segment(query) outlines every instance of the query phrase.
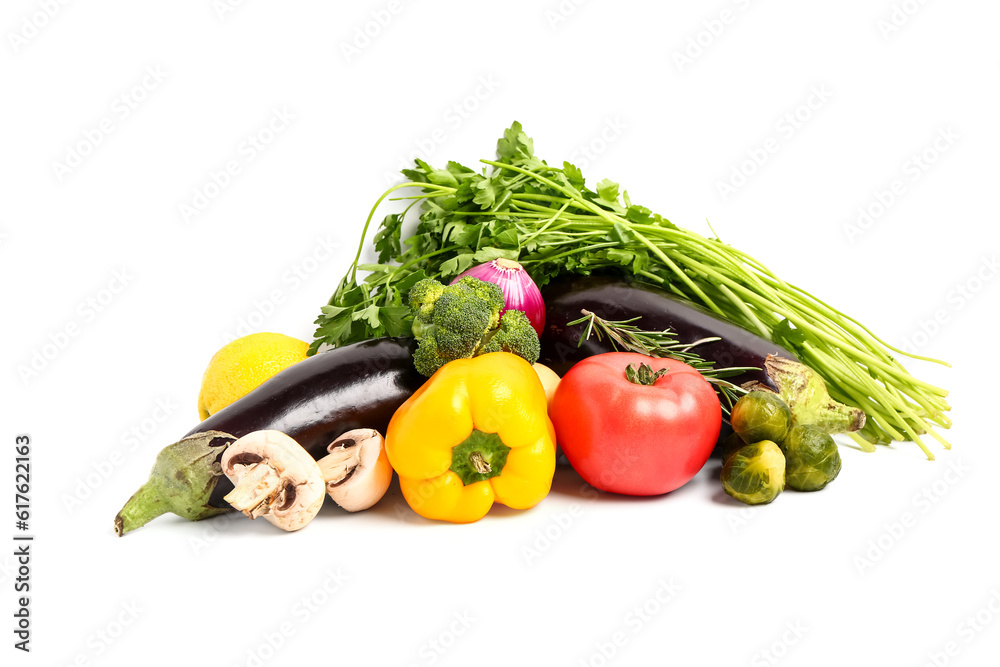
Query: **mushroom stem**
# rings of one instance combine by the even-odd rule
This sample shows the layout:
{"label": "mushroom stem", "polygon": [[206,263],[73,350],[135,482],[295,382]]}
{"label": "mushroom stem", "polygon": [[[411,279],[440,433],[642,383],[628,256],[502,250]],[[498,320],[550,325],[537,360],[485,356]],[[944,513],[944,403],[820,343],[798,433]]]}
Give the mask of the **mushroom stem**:
{"label": "mushroom stem", "polygon": [[278,430],[262,430],[246,434],[231,445],[221,460],[222,471],[235,486],[225,499],[230,505],[251,519],[262,517],[274,526],[287,531],[299,530],[315,518],[324,500],[324,482],[316,461],[292,438]]}
{"label": "mushroom stem", "polygon": [[356,446],[341,446],[330,450],[329,454],[317,461],[327,486],[339,484],[349,478],[360,461],[360,448]]}
{"label": "mushroom stem", "polygon": [[327,447],[328,455],[317,461],[325,483],[327,495],[343,509],[352,512],[369,509],[385,495],[392,478],[393,472],[384,449],[384,438],[377,430],[364,428],[349,431],[343,434]]}
{"label": "mushroom stem", "polygon": [[246,472],[235,485],[233,490],[224,499],[233,507],[252,519],[268,514],[271,506],[275,501],[283,488],[282,479],[270,465],[259,463],[248,465]]}

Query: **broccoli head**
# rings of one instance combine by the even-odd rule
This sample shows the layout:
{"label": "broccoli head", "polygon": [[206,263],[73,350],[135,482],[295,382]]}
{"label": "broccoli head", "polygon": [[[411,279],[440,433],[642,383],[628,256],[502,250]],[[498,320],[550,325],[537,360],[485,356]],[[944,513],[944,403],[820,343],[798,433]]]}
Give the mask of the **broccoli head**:
{"label": "broccoli head", "polygon": [[455,359],[469,358],[490,352],[505,351],[519,355],[534,364],[540,352],[538,336],[522,311],[507,311],[500,317],[504,304],[504,294],[498,285],[467,276],[453,285],[445,286],[433,279],[421,280],[412,287],[408,296],[410,306],[414,313],[413,334],[418,343],[418,348],[414,355],[415,366],[422,375],[429,376],[446,363]]}
{"label": "broccoli head", "polygon": [[408,296],[409,304],[414,313],[417,318],[429,318],[431,313],[438,298],[443,294],[445,287],[438,281],[431,279],[425,279],[414,284],[410,291]]}
{"label": "broccoli head", "polygon": [[524,312],[516,310],[507,310],[502,316],[497,329],[480,349],[479,354],[501,351],[508,352],[522,357],[531,363],[535,363],[540,355],[540,344],[538,336],[530,321]]}

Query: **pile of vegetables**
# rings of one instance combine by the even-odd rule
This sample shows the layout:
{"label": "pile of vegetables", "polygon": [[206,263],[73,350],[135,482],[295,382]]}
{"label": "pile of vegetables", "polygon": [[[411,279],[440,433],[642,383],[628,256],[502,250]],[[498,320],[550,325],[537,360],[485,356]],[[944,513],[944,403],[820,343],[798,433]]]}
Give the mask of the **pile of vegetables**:
{"label": "pile of vegetables", "polygon": [[[719,376],[735,379],[763,369],[738,367],[719,369],[692,350],[717,340],[706,337],[688,344],[677,343],[675,331],[645,331],[627,321],[608,321],[584,309],[584,317],[566,325],[587,324],[577,346],[583,347],[594,336],[631,353],[590,351],[595,354],[573,364],[562,380],[550,408],[558,440],[572,465],[590,484],[603,490],[632,495],[656,495],[674,490],[688,481],[705,465],[720,435],[720,410],[726,413],[733,432],[715,447],[724,463],[721,478],[725,492],[745,504],[768,504],[787,486],[800,491],[821,490],[840,473],[841,459],[832,434],[859,430],[865,421],[862,411],[832,400],[818,374],[797,361],[769,354],[761,360],[769,384],[753,381],[738,385]],[[750,356],[764,340],[729,340],[726,349]],[[572,310],[573,299],[564,297],[549,304],[557,322],[566,318],[559,308]],[[689,325],[687,306],[670,305],[672,321]],[[634,463],[613,473],[613,461],[625,458]],[[593,290],[581,290],[572,296],[594,298]],[[735,393],[741,395],[727,411],[725,406]],[[658,299],[658,295],[643,291],[643,297]],[[634,306],[636,298],[624,298]],[[718,398],[711,393],[714,384]]]}
{"label": "pile of vegetables", "polygon": [[[249,483],[245,468],[265,461],[235,462],[227,472],[226,453],[237,440],[245,438],[241,446],[258,442],[270,432],[282,434],[287,456],[295,456],[299,449],[318,462],[331,499],[349,512],[358,509],[355,498],[345,498],[344,492],[370,494],[373,488],[383,493],[389,482],[378,459],[383,448],[382,435],[396,410],[426,381],[413,367],[412,345],[406,340],[382,339],[353,344],[304,359],[277,374],[231,404],[198,423],[180,440],[164,448],[158,455],[147,481],[126,503],[114,519],[115,534],[122,536],[169,512],[190,520],[201,520],[237,508],[226,499],[240,482]],[[267,494],[251,501],[237,495],[237,505],[246,505],[251,515],[267,516],[272,506],[281,508],[279,484],[265,484]],[[256,475],[268,472],[259,465]],[[285,525],[304,525],[287,521]],[[277,467],[285,468],[283,459]]]}
{"label": "pile of vegetables", "polygon": [[[572,164],[550,165],[535,156],[533,142],[516,121],[497,142],[497,159],[484,159],[482,172],[451,161],[439,169],[417,159],[415,168],[403,171],[408,181],[390,188],[376,203],[367,221],[356,260],[317,320],[313,354],[322,344],[337,346],[381,336],[408,336],[413,314],[405,299],[410,287],[427,277],[447,281],[476,264],[498,259],[518,261],[542,289],[554,278],[567,274],[589,275],[606,272],[657,285],[786,348],[822,377],[833,399],[863,409],[868,423],[852,436],[861,447],[907,439],[916,442],[930,459],[934,457],[921,436],[926,434],[951,447],[935,429],[949,427],[947,391],[913,377],[895,357],[900,356],[936,361],[904,352],[886,343],[862,324],[796,286],[781,280],[756,259],[720,241],[680,228],[648,208],[632,202],[618,184],[605,179],[588,189],[583,173]],[[358,264],[369,226],[380,204],[399,190],[411,190],[406,210],[385,216],[375,237],[378,264]],[[403,241],[402,225],[411,207],[420,210],[416,233]],[[371,272],[360,279],[358,270]]]}
{"label": "pile of vegetables", "polygon": [[[327,496],[346,511],[366,510],[384,497],[395,471],[406,503],[422,517],[459,523],[478,521],[497,503],[528,510],[550,493],[558,447],[585,481],[604,491],[637,496],[663,495],[691,481],[715,451],[723,460],[721,482],[726,493],[745,504],[769,504],[786,487],[801,491],[820,491],[836,478],[843,464],[832,434],[849,433],[862,448],[910,437],[933,459],[921,436],[927,433],[949,447],[934,427],[948,428],[946,392],[911,376],[891,354],[900,353],[851,318],[780,279],[746,253],[680,228],[631,200],[614,182],[602,181],[591,191],[576,166],[551,167],[533,155],[533,144],[516,122],[498,142],[498,160],[486,160],[481,174],[454,162],[439,170],[419,160],[405,182],[384,193],[367,219],[356,259],[321,314],[309,356],[280,371],[217,411],[159,454],[149,479],[114,518],[120,536],[169,511],[194,521],[234,509],[291,532],[311,523]],[[375,210],[392,192],[411,187],[406,211],[386,215],[374,239],[379,264],[358,263]],[[414,206],[420,211],[415,235],[402,239],[402,221]]]}

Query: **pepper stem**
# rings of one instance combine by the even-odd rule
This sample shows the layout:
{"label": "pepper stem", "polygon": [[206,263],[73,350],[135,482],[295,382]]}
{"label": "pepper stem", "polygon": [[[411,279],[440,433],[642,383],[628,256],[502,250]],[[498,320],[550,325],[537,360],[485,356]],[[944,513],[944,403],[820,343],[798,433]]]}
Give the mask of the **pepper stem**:
{"label": "pepper stem", "polygon": [[271,506],[279,494],[282,488],[282,480],[270,465],[256,463],[250,465],[232,491],[224,497],[225,501],[251,519],[268,514]]}
{"label": "pepper stem", "polygon": [[449,469],[455,473],[466,486],[475,483],[488,480],[501,474],[505,466],[510,448],[504,444],[496,433],[487,433],[474,429],[469,437],[465,440],[452,448],[452,464]]}
{"label": "pepper stem", "polygon": [[483,457],[483,456],[479,451],[471,453],[469,459],[474,469],[481,474],[487,474],[491,472],[491,466]]}

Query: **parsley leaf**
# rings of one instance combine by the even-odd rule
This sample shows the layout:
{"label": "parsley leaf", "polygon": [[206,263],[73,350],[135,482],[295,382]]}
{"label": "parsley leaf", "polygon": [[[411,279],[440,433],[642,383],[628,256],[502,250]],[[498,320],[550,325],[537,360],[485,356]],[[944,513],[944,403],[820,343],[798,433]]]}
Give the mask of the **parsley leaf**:
{"label": "parsley leaf", "polygon": [[474,187],[475,193],[473,200],[474,203],[479,205],[484,208],[488,208],[492,207],[496,200],[496,191],[493,182],[488,179],[484,179],[477,182]]}
{"label": "parsley leaf", "polygon": [[443,262],[440,266],[441,277],[449,278],[458,275],[471,267],[474,261],[474,257],[472,253],[465,253],[457,255]]}
{"label": "parsley leaf", "polygon": [[597,193],[600,198],[606,202],[615,204],[617,202],[619,190],[619,184],[606,179],[604,179],[597,184]]}
{"label": "parsley leaf", "polygon": [[585,185],[585,179],[580,169],[571,163],[563,161],[563,171],[571,186],[578,190],[582,190]]}
{"label": "parsley leaf", "polygon": [[494,247],[487,247],[476,252],[473,259],[477,262],[483,263],[502,258],[512,260],[517,260],[519,255],[518,249],[505,249]]}
{"label": "parsley leaf", "polygon": [[793,351],[799,349],[807,340],[805,333],[801,330],[795,328],[787,318],[783,318],[772,330],[772,338],[775,342],[784,346]]}
{"label": "parsley leaf", "polygon": [[412,327],[412,314],[409,306],[387,306],[379,309],[378,317],[384,327],[388,336],[397,337],[410,335]]}
{"label": "parsley leaf", "polygon": [[400,253],[400,244],[401,230],[403,219],[402,215],[393,213],[388,215],[384,218],[380,229],[374,238],[375,249],[379,254],[379,263],[385,264],[390,259]]}
{"label": "parsley leaf", "polygon": [[645,207],[637,205],[630,205],[627,210],[625,216],[627,220],[639,224],[646,224],[650,222],[651,218],[651,210]]}

